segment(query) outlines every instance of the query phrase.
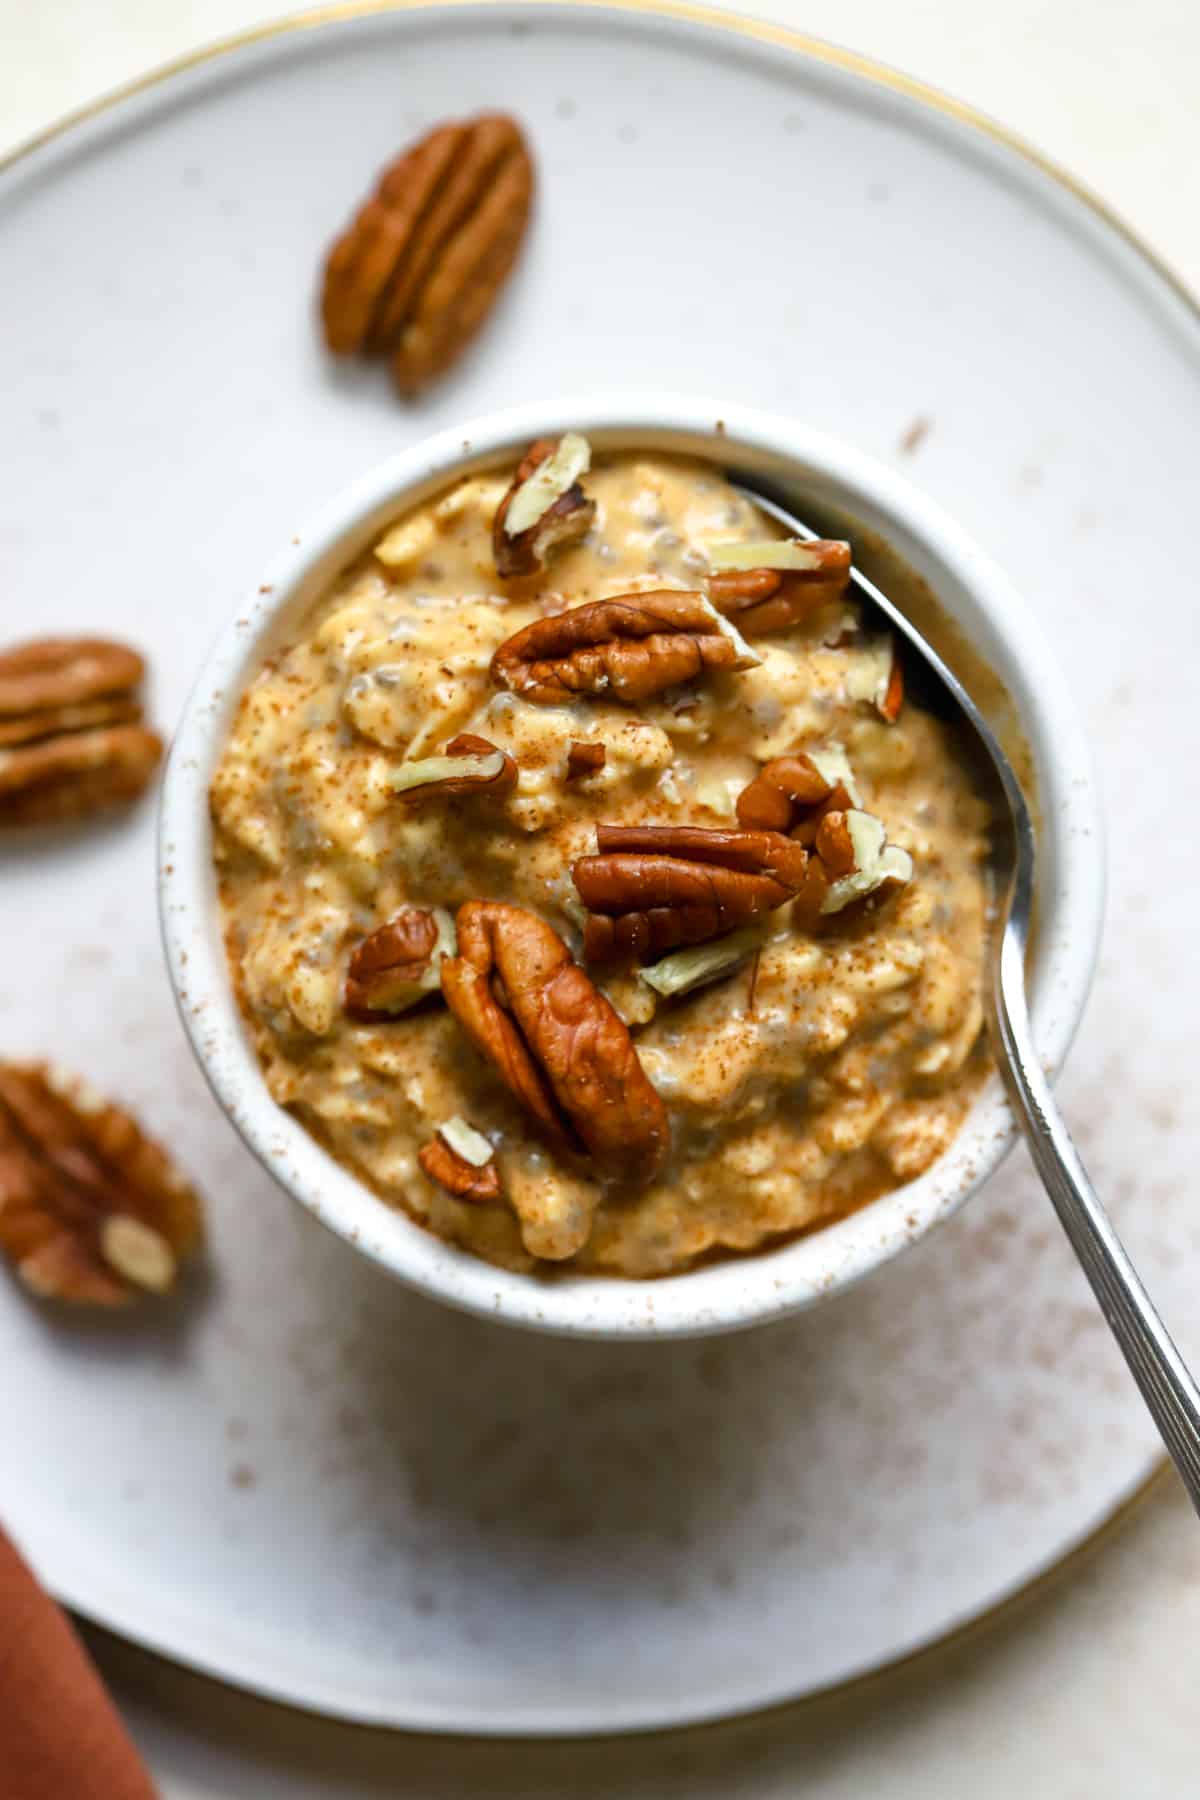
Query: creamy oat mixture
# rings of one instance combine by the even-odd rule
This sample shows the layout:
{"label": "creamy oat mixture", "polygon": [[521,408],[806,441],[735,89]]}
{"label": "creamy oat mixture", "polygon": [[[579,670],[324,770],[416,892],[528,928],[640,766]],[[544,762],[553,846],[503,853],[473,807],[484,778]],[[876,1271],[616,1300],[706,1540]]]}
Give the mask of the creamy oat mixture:
{"label": "creamy oat mixture", "polygon": [[[616,453],[596,458],[581,483],[596,510],[586,537],[560,547],[540,574],[499,577],[492,524],[513,472],[469,479],[399,520],[342,577],[248,688],[212,789],[230,971],[272,1094],[387,1203],[494,1263],[525,1270],[548,1262],[642,1278],[680,1270],[709,1253],[746,1250],[827,1222],[921,1173],[951,1142],[980,1084],[986,813],[943,725],[910,702],[891,720],[879,712],[888,667],[844,593],[825,600],[788,629],[742,629],[753,667],[707,669],[632,704],[601,674],[590,691],[529,699],[490,672],[498,647],[529,623],[601,599],[668,589],[707,593],[713,545],[779,538],[780,533],[705,465]],[[853,805],[842,816],[907,854],[868,896],[824,912],[788,898],[695,945],[584,962],[586,911],[571,866],[597,854],[597,825],[738,829],[737,799],[768,763],[806,751]],[[442,996],[439,957],[454,950],[455,911],[471,900],[503,900],[550,925],[626,1024],[635,1055],[617,1087],[639,1066],[663,1104],[666,1136],[634,1169],[590,1148],[587,1112],[564,1111],[565,1131],[541,1127]],[[437,942],[421,992],[407,991],[394,1014],[347,1006],[349,966],[365,940],[410,907],[435,920]],[[517,780],[458,794],[434,781],[400,792],[409,765],[438,757],[464,732],[515,759]],[[425,1171],[430,1147],[481,1180],[462,1198]],[[516,997],[492,980],[498,1008],[531,1041]],[[672,994],[672,969],[709,983]]]}

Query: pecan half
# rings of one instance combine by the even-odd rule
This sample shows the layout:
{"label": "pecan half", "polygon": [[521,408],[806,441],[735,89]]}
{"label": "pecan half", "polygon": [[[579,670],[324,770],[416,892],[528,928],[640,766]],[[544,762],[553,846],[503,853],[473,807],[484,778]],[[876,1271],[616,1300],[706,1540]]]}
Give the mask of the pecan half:
{"label": "pecan half", "polygon": [[515,261],[528,220],[534,171],[520,127],[508,116],[489,114],[437,127],[384,170],[375,191],[333,247],[325,265],[320,312],[329,349],[339,353],[365,352],[390,356],[394,379],[404,393],[415,393],[450,366],[481,326]]}
{"label": "pecan half", "polygon": [[581,540],[590,528],[596,514],[596,503],[586,495],[577,477],[590,466],[590,447],[580,435],[568,432],[562,439],[539,439],[529,448],[495,514],[493,526],[493,550],[498,573],[505,578],[525,577],[542,571],[551,554]]}
{"label": "pecan half", "polygon": [[579,779],[598,772],[605,767],[607,756],[606,746],[601,743],[578,741],[572,741],[568,747],[566,777],[568,781]]}
{"label": "pecan half", "polygon": [[581,1146],[602,1165],[638,1181],[651,1178],[668,1149],[668,1126],[664,1105],[643,1071],[627,1027],[572,957],[554,929],[524,909],[496,901],[472,901],[460,908],[457,919],[460,956],[443,964],[443,989],[449,1006],[477,1047],[490,1059],[551,1144],[566,1151]]}
{"label": "pecan half", "polygon": [[628,953],[643,961],[681,945],[700,943],[732,931],[795,896],[804,884],[809,859],[806,850],[779,832],[666,826],[631,827],[602,825],[597,827],[598,855],[578,859],[572,866],[572,878],[589,915],[585,925],[584,952],[590,962]]}
{"label": "pecan half", "polygon": [[418,1162],[424,1173],[456,1198],[470,1203],[487,1204],[499,1201],[502,1196],[500,1177],[491,1144],[462,1119],[454,1118],[439,1128],[436,1137],[418,1153]]}
{"label": "pecan half", "polygon": [[18,826],[69,821],[134,801],[146,788],[158,767],[163,747],[157,734],[139,725],[131,724],[69,732],[0,750],[0,826]]}
{"label": "pecan half", "polygon": [[519,768],[514,758],[483,737],[463,732],[448,743],[440,755],[400,765],[392,774],[390,782],[392,790],[410,800],[435,795],[448,798],[486,791],[492,794],[504,793],[516,784]]}
{"label": "pecan half", "polygon": [[849,584],[852,552],[848,543],[837,540],[816,540],[801,546],[810,565],[799,570],[762,567],[721,569],[709,576],[708,593],[716,608],[735,621],[739,629],[752,637],[786,630],[826,604],[842,598]]}
{"label": "pecan half", "polygon": [[121,1306],[139,1291],[164,1292],[174,1284],[180,1263],[197,1247],[201,1233],[200,1205],[196,1195],[160,1148],[147,1138],[129,1114],[94,1095],[86,1085],[43,1065],[0,1065],[0,1245],[26,1286],[39,1296],[83,1304]]}
{"label": "pecan half", "polygon": [[67,820],[131,800],[145,788],[161,759],[160,738],[140,725],[141,707],[134,692],[144,673],[144,659],[128,647],[105,640],[48,638],[34,641],[0,653],[0,825],[20,825]]}
{"label": "pecan half", "polygon": [[532,622],[499,645],[490,666],[496,682],[538,704],[559,704],[579,694],[602,694],[633,704],[706,673],[739,671],[754,666],[758,659],[698,592],[656,590],[592,602]]}
{"label": "pecan half", "polygon": [[38,639],[0,653],[0,719],[24,721],[33,716],[82,706],[86,703],[119,697],[126,698],[140,684],[146,669],[141,655],[126,646],[101,639]]}
{"label": "pecan half", "polygon": [[452,917],[441,908],[429,910],[408,905],[359,944],[351,957],[344,992],[344,1010],[350,1017],[370,1021],[402,1014],[441,988],[441,958],[456,951]]}
{"label": "pecan half", "polygon": [[73,705],[49,708],[11,719],[0,719],[0,748],[34,742],[66,733],[82,732],[96,728],[139,722],[143,711],[141,704],[132,698],[115,697]]}

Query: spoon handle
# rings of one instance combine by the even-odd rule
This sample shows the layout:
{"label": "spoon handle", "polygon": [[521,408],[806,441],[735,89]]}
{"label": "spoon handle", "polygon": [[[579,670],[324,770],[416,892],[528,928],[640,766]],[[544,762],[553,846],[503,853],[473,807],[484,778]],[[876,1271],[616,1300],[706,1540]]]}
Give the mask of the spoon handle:
{"label": "spoon handle", "polygon": [[1024,984],[1024,945],[1020,931],[1005,929],[995,969],[992,996],[993,1026],[1000,1040],[1000,1069],[1010,1101],[1026,1137],[1033,1161],[1069,1240],[1196,1509],[1200,1514],[1200,1390],[1150,1299],[1088,1177],[1060,1113],[1034,1048]]}

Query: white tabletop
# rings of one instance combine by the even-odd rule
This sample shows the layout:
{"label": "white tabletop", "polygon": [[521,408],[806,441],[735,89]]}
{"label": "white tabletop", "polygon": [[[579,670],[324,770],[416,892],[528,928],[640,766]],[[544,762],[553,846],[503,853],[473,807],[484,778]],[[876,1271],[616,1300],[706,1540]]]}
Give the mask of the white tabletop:
{"label": "white tabletop", "polygon": [[[1053,1793],[1057,1800],[1174,1800],[1195,1790],[1193,1648],[1200,1633],[1200,1531],[1170,1478],[1103,1545],[985,1630],[847,1694],[742,1723],[633,1742],[520,1746],[415,1738],[336,1726],[244,1697],[94,1632],[92,1646],[168,1800],[272,1800],[273,1796],[581,1795],[738,1796],[902,1797],[953,1792],[969,1771],[972,1800]],[[1200,10],[1192,0],[1009,0],[1005,6],[966,0],[762,0],[750,9],[902,67],[1005,121],[1101,194],[1196,289],[1200,289],[1200,216],[1188,187],[1200,147],[1194,98],[1200,67]],[[48,0],[0,0],[0,152],[107,89],[215,37],[261,23],[276,10],[260,0]]]}

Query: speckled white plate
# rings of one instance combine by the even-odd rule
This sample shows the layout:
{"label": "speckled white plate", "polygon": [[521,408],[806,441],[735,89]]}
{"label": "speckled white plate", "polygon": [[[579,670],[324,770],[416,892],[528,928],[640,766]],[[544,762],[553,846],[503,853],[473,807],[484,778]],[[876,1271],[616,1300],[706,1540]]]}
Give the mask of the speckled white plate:
{"label": "speckled white plate", "polygon": [[[271,37],[173,76],[51,141],[0,175],[0,372],[6,455],[0,494],[0,626],[6,639],[56,627],[103,629],[144,642],[155,665],[154,710],[170,723],[205,647],[252,571],[326,494],[397,445],[466,414],[587,384],[717,390],[806,419],[907,467],[1032,596],[1090,718],[1106,776],[1113,873],[1106,958],[1062,1092],[1093,1171],[1185,1346],[1198,1358],[1192,1066],[1197,1004],[1192,908],[1200,857],[1187,825],[1195,744],[1195,559],[1188,537],[1200,439],[1200,320],[1118,231],[1030,161],[950,114],[769,34],[653,12],[506,6],[406,9]],[[706,1343],[614,1346],[531,1338],[437,1309],[376,1274],[291,1205],[254,1166],[210,1101],[173,1014],[154,924],[152,809],[131,824],[0,852],[0,1046],[59,1055],[129,1099],[174,1145],[211,1197],[212,1275],[161,1317],[64,1325],[0,1288],[6,1422],[0,1513],[60,1596],[133,1637],[228,1678],[335,1714],[431,1729],[548,1732],[625,1729],[701,1719],[813,1690],[881,1665],[991,1607],[1097,1527],[1155,1466],[1156,1444],[1022,1156],[928,1244],[828,1308],[752,1335]],[[478,353],[422,408],[404,410],[375,371],[330,371],[307,314],[316,254],[374,168],[406,135],[447,112],[517,103],[540,152],[544,183],[532,250]]]}

